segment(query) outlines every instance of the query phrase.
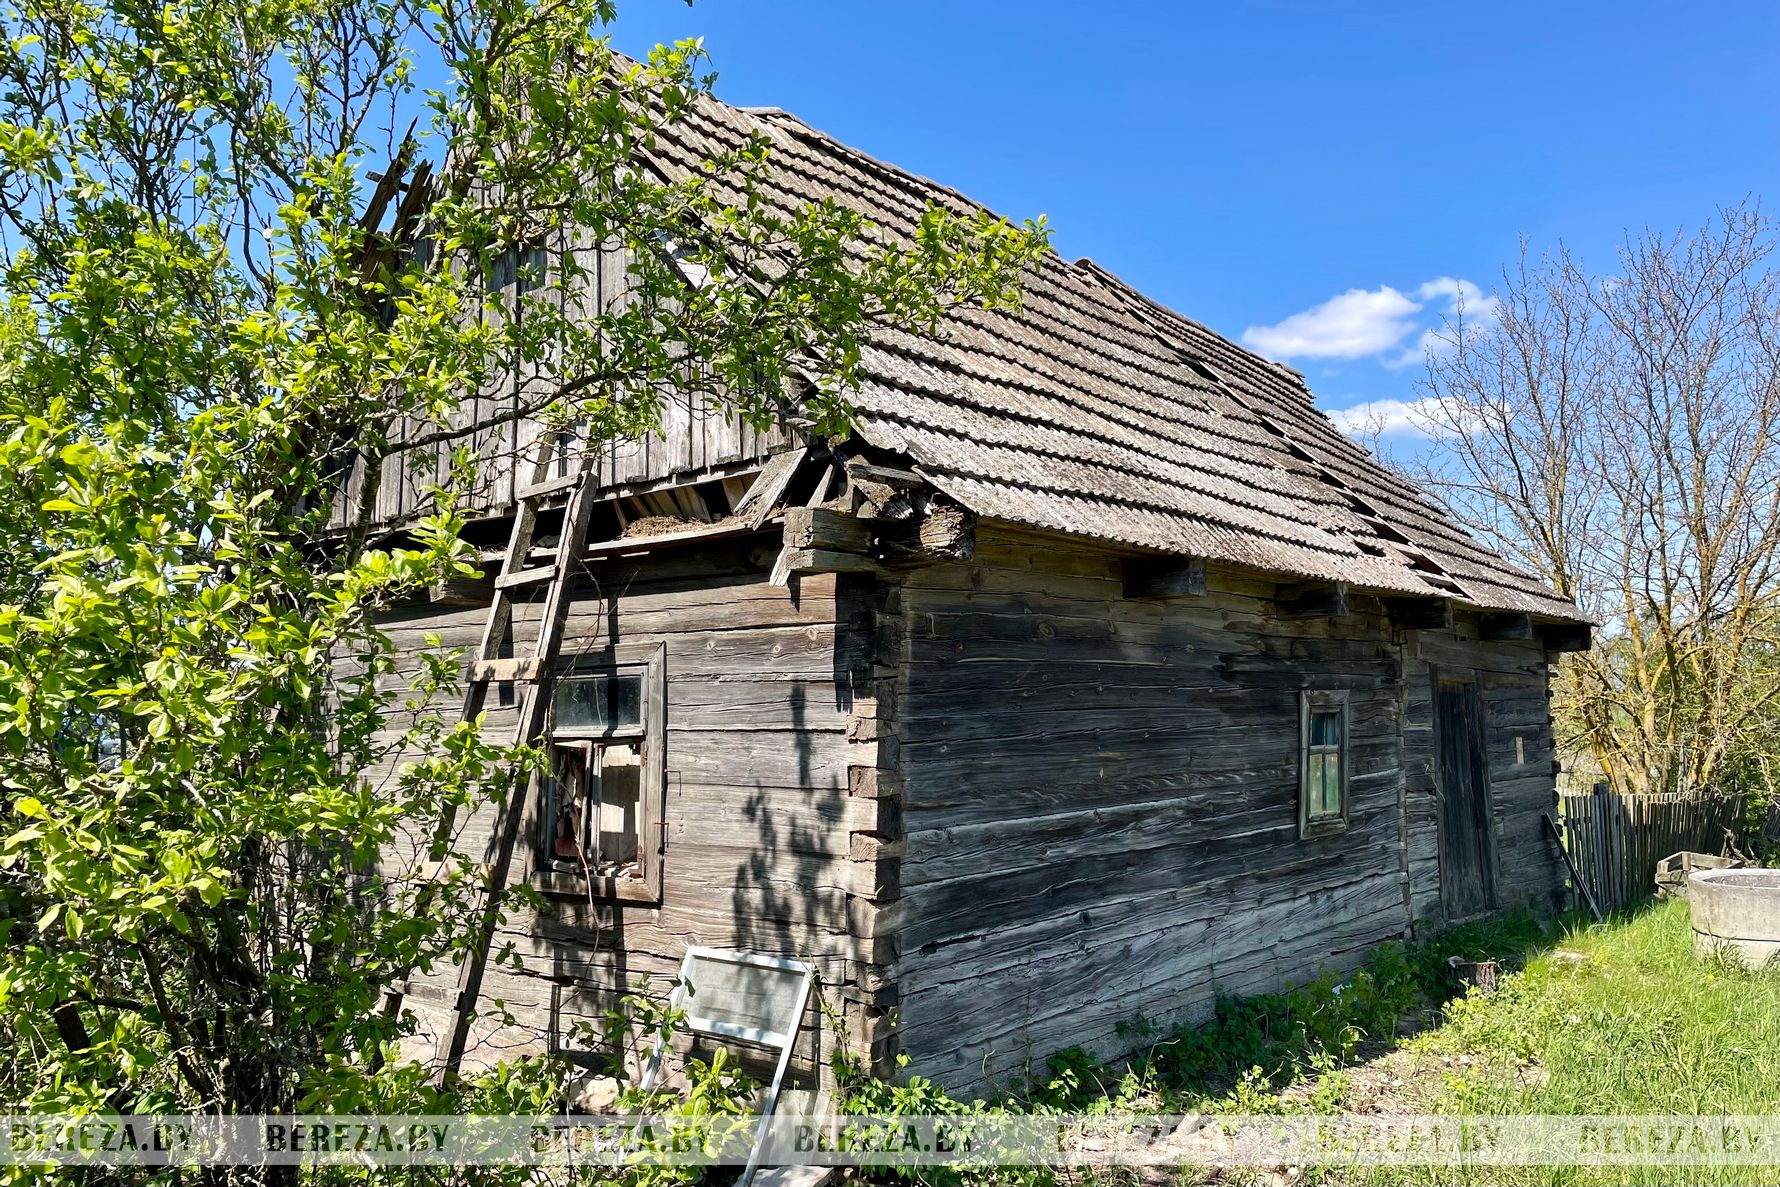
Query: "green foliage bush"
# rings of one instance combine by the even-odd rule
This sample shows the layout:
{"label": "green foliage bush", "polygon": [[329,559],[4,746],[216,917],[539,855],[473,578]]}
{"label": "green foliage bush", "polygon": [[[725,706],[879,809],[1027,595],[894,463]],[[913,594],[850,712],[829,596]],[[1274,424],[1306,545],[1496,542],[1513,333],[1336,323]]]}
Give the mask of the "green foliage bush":
{"label": "green foliage bush", "polygon": [[[410,978],[449,968],[485,943],[480,841],[465,841],[465,820],[523,788],[535,753],[459,720],[461,656],[431,640],[420,688],[403,687],[383,614],[444,578],[476,574],[464,529],[477,486],[472,397],[519,371],[536,378],[504,416],[584,429],[587,451],[656,426],[671,394],[760,425],[778,414],[794,373],[814,377],[796,414],[825,431],[843,431],[864,340],[880,326],[926,329],[957,303],[1007,304],[1047,245],[1044,228],[929,208],[900,239],[832,198],[789,211],[767,200],[773,149],[764,137],[718,151],[677,180],[638,167],[637,151],[686,115],[712,83],[699,42],[660,46],[639,62],[610,49],[611,0],[209,0],[21,1],[0,12],[0,741],[0,1112],[117,1110],[232,1113],[530,1107],[550,1072],[524,1063],[444,1092],[416,1065],[416,1016],[384,1004]],[[431,157],[436,186],[410,188],[420,240],[393,244],[360,216],[392,153],[409,167]],[[381,537],[370,531],[384,464],[425,491],[429,515]],[[593,242],[624,250],[629,298],[608,309],[546,295],[591,284]],[[546,274],[499,281],[503,259],[545,254]]]}

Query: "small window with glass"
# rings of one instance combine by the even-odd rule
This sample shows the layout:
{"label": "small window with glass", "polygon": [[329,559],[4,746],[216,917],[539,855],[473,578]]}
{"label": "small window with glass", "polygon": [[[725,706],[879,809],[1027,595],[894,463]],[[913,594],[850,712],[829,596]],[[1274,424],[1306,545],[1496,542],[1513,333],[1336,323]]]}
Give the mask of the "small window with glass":
{"label": "small window with glass", "polygon": [[1345,831],[1348,817],[1348,705],[1345,691],[1308,691],[1301,693],[1299,816],[1301,838],[1306,839]]}
{"label": "small window with glass", "polygon": [[[663,795],[662,712],[663,693],[660,648],[639,652],[629,649],[614,652],[612,664],[573,663],[558,671],[553,683],[549,728],[551,765],[542,806],[536,884],[543,890],[652,901],[659,900]],[[636,662],[623,662],[623,655],[635,656]]]}

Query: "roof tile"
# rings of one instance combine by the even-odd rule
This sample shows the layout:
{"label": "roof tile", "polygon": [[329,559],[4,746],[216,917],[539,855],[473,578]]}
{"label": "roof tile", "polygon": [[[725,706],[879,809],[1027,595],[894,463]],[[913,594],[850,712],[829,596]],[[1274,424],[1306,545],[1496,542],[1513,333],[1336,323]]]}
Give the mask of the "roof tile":
{"label": "roof tile", "polygon": [[[1426,496],[1340,433],[1317,408],[1301,374],[1251,353],[1201,325],[1145,297],[1090,260],[1071,264],[1051,254],[1035,270],[1016,309],[952,311],[934,336],[883,329],[862,360],[855,430],[870,443],[907,454],[935,486],[982,516],[1152,550],[1188,554],[1303,578],[1341,581],[1384,592],[1442,596],[1456,589],[1476,607],[1577,620],[1576,608],[1466,534]],[[679,176],[755,131],[774,144],[774,169],[764,195],[788,211],[827,197],[867,214],[888,234],[906,239],[928,203],[963,214],[978,209],[955,192],[871,158],[780,112],[739,110],[707,98],[658,138],[651,158],[664,175]]]}

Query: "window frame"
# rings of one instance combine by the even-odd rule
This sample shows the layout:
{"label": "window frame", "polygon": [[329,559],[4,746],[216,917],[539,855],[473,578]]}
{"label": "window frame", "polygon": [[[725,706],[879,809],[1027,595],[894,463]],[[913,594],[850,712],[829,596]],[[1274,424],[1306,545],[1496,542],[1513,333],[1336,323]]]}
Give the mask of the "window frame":
{"label": "window frame", "polygon": [[[1348,692],[1344,690],[1302,690],[1299,695],[1300,709],[1298,760],[1298,818],[1300,839],[1305,840],[1341,834],[1348,829],[1350,800],[1350,739],[1351,717]],[[1313,753],[1331,753],[1330,748],[1311,746],[1311,724],[1314,713],[1339,711],[1340,741],[1332,751],[1337,757],[1339,780],[1339,812],[1313,815],[1311,811],[1310,760]]]}
{"label": "window frame", "polygon": [[[547,894],[621,902],[660,903],[662,894],[665,839],[665,644],[620,644],[558,661],[543,693],[551,698],[543,737],[550,765],[534,782],[535,793],[530,797],[530,885]],[[638,856],[642,864],[642,878],[592,875],[558,868],[549,856],[554,839],[558,749],[584,744],[593,747],[614,743],[640,744]],[[555,694],[560,681],[610,674],[641,674],[641,727],[558,729],[554,716]]]}

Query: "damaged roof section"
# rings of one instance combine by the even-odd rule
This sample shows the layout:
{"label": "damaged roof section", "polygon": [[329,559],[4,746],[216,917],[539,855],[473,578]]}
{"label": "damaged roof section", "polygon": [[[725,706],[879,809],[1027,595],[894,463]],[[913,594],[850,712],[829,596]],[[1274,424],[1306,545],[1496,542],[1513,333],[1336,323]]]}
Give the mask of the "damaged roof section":
{"label": "damaged roof section", "polygon": [[[980,516],[1126,545],[1406,595],[1447,598],[1481,608],[1579,621],[1577,608],[1473,539],[1413,486],[1387,470],[1318,411],[1301,374],[1256,355],[1141,294],[1089,260],[1071,263],[1049,254],[1029,280],[1017,309],[958,308],[934,336],[884,329],[865,353],[856,400],[856,432],[873,446],[905,455],[934,486]],[[683,176],[707,157],[761,133],[774,145],[774,170],[765,194],[788,213],[827,196],[860,210],[892,235],[908,238],[929,203],[963,214],[978,209],[955,192],[865,156],[779,111],[739,109],[705,98],[684,120],[662,129],[650,158],[666,176]]]}

